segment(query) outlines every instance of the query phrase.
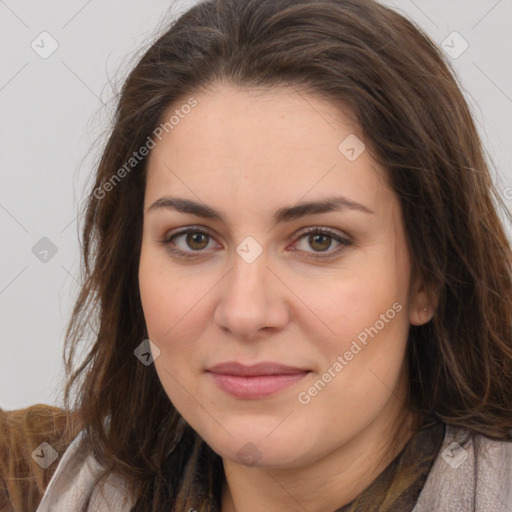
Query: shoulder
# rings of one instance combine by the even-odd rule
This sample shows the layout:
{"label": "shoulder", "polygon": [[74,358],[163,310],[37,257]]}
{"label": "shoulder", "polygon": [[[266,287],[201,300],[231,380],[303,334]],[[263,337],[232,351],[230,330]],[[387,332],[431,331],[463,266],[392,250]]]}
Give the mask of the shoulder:
{"label": "shoulder", "polygon": [[64,452],[79,429],[78,423],[75,413],[45,404],[36,404],[26,408],[13,410],[4,410],[0,408],[0,510],[12,509],[17,510],[35,510],[56,468],[56,464],[49,460],[49,456],[56,457]]}
{"label": "shoulder", "polygon": [[446,426],[445,438],[422,491],[413,512],[425,512],[435,510],[451,511],[470,510],[497,512],[510,512],[512,508],[512,442],[495,440],[479,434],[472,436],[464,429]]}
{"label": "shoulder", "polygon": [[128,500],[127,493],[123,492],[123,483],[121,479],[113,475],[109,475],[100,493],[96,487],[97,479],[102,473],[102,468],[89,451],[85,438],[85,431],[82,430],[71,443],[61,459],[36,512],[65,512],[71,510],[80,511],[86,501],[87,496],[93,491],[91,501],[88,510],[94,510],[98,512],[105,512],[113,510],[122,512],[131,510],[131,505]]}

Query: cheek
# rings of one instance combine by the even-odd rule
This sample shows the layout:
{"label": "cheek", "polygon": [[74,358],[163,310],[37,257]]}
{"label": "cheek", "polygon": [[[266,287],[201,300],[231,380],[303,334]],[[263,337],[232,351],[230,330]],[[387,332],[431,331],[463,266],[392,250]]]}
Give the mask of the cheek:
{"label": "cheek", "polygon": [[187,370],[198,353],[193,340],[198,339],[199,335],[194,330],[200,331],[198,317],[201,307],[188,281],[179,278],[177,273],[169,272],[168,262],[162,261],[158,254],[142,250],[139,268],[139,286],[142,305],[149,339],[159,348],[160,354],[154,361],[155,370],[164,390],[175,407],[182,413],[193,409],[190,403],[190,393],[196,394],[194,377]]}
{"label": "cheek", "polygon": [[395,261],[389,258],[379,257],[372,260],[368,258],[348,267],[336,276],[322,282],[322,286],[308,286],[302,292],[307,298],[307,302],[317,315],[318,320],[309,323],[313,332],[309,334],[314,335],[314,326],[318,327],[323,324],[330,351],[345,350],[348,344],[359,335],[364,339],[365,332],[376,325],[381,340],[389,337],[391,344],[396,338],[396,334],[406,332],[409,324],[405,313],[408,287],[405,265],[403,274],[400,278],[396,270]]}
{"label": "cheek", "polygon": [[150,249],[142,248],[139,269],[139,286],[142,305],[149,338],[162,350],[167,339],[173,337],[181,318],[185,316],[185,306],[188,301],[187,288],[179,286],[179,281],[173,280],[171,284],[164,262]]}
{"label": "cheek", "polygon": [[311,339],[317,339],[317,347],[323,362],[320,375],[315,375],[322,380],[316,388],[323,389],[324,382],[327,388],[312,407],[319,415],[325,403],[341,404],[334,414],[344,421],[351,421],[346,415],[348,411],[356,411],[363,402],[369,407],[367,414],[371,415],[371,410],[377,410],[389,396],[389,389],[396,389],[403,367],[409,328],[407,309],[408,279],[408,261],[406,253],[395,252],[394,246],[383,246],[371,247],[364,255],[358,254],[357,261],[348,263],[344,271],[326,281],[323,289],[311,287],[310,301],[320,306],[319,315],[328,327],[327,335],[321,338],[315,337],[312,329]]}
{"label": "cheek", "polygon": [[162,355],[155,362],[157,367],[164,365],[170,371],[177,372],[184,377],[185,371],[194,361],[198,364],[200,356],[196,340],[200,340],[206,324],[213,315],[207,293],[214,285],[214,281],[210,282],[207,275],[201,275],[177,270],[159,251],[154,251],[150,248],[141,252],[139,271],[139,286],[142,305],[149,338],[157,345]]}
{"label": "cheek", "polygon": [[[322,301],[324,319],[331,332],[323,338],[316,337],[316,346],[323,363],[319,372],[300,389],[302,393],[298,398],[299,403],[304,404],[309,414],[319,418],[330,418],[334,425],[345,425],[348,432],[372,421],[389,399],[391,391],[398,389],[406,348],[409,325],[405,307],[406,287],[397,282],[393,271],[388,265],[376,265],[364,267],[364,271],[356,272],[354,268],[351,276],[332,284],[325,293],[317,293],[317,298],[327,295],[328,299]],[[335,438],[341,434],[334,428],[328,427],[329,434]]]}
{"label": "cheek", "polygon": [[172,291],[166,287],[164,277],[154,261],[147,252],[142,251],[139,269],[139,286],[142,305],[149,336],[153,341],[158,342],[162,337],[166,330],[172,327],[174,319],[172,303]]}

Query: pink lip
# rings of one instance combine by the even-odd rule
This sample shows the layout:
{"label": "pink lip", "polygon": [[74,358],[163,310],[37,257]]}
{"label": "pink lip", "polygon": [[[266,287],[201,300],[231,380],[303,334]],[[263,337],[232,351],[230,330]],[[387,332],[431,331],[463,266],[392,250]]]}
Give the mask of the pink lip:
{"label": "pink lip", "polygon": [[251,366],[247,366],[234,362],[227,362],[212,367],[207,370],[212,376],[218,386],[225,392],[237,398],[254,399],[266,397],[276,393],[291,386],[306,376],[309,372],[309,370],[268,362],[259,363]]}

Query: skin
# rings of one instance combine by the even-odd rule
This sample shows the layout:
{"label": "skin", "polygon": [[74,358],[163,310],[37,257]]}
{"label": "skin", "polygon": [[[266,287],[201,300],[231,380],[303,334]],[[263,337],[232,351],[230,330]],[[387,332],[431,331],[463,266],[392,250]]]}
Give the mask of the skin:
{"label": "skin", "polygon": [[[222,511],[330,511],[351,501],[368,486],[391,461],[411,435],[410,427],[418,422],[404,407],[407,378],[404,361],[409,326],[429,322],[434,305],[425,290],[413,280],[399,200],[386,183],[386,174],[371,157],[368,149],[352,162],[337,147],[350,133],[365,141],[351,117],[323,99],[284,87],[270,90],[242,89],[224,82],[194,96],[199,104],[154,147],[148,160],[139,279],[141,296],[149,337],[161,352],[154,364],[164,390],[182,416],[223,460],[225,472]],[[267,360],[311,370],[305,379],[272,396],[259,399],[235,399],[220,389],[205,370],[215,364],[235,360],[248,365]],[[309,389],[365,329],[373,325],[397,301],[402,308],[307,404],[299,403],[298,394]],[[315,214],[276,225],[272,217],[274,209],[325,198],[339,194],[368,208],[372,213],[351,209]],[[147,209],[162,196],[181,197],[204,203],[222,212],[225,223],[168,208]],[[187,225],[207,231],[207,237],[187,239],[186,234],[175,238],[173,247],[197,256],[187,261],[170,253],[161,241]],[[333,238],[314,240],[299,231],[316,226],[330,228],[353,243],[344,247]],[[235,250],[250,235],[261,246],[262,254],[249,264]],[[245,446],[253,460],[247,464],[236,454]],[[400,440],[396,446],[390,442],[397,434]]]}

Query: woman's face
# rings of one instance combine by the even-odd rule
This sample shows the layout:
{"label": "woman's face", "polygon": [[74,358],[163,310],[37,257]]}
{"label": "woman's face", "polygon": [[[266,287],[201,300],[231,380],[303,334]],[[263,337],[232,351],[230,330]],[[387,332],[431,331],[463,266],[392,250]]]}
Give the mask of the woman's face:
{"label": "woman's face", "polygon": [[[386,175],[361,145],[364,141],[349,118],[321,99],[285,88],[265,91],[223,85],[194,97],[198,104],[193,109],[183,108],[177,121],[150,153],[145,195],[143,235],[139,273],[140,292],[149,337],[158,349],[154,364],[164,390],[181,415],[220,456],[237,463],[267,467],[292,467],[307,464],[402,422],[406,380],[404,361],[409,326],[428,322],[427,296],[410,282],[411,267],[399,202],[386,183]],[[181,105],[174,105],[169,116]]]}

